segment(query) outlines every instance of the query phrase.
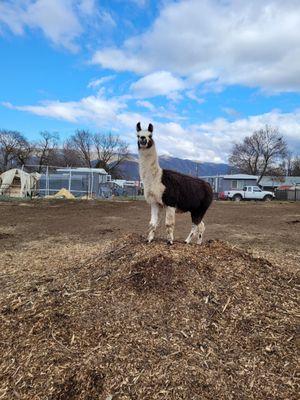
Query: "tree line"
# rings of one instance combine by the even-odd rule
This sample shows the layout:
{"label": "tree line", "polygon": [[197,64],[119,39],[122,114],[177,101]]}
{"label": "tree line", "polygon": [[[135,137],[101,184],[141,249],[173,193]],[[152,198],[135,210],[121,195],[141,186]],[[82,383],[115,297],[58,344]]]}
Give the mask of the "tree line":
{"label": "tree line", "polygon": [[[33,142],[28,140],[24,135],[17,131],[1,129],[0,134],[0,172],[23,165],[34,164],[38,172],[42,171],[44,166],[94,167],[103,168],[115,178],[123,177],[119,166],[129,157],[128,144],[117,135],[97,133],[82,129],[77,131],[62,143],[57,133],[42,131],[39,135],[39,139]],[[293,155],[289,149],[285,140],[277,128],[266,125],[264,128],[254,131],[251,135],[246,137],[239,143],[235,143],[229,156],[229,164],[235,172],[245,173],[259,176],[258,184],[264,175],[277,176],[300,176],[300,157]]]}
{"label": "tree line", "polygon": [[35,170],[41,172],[45,166],[91,167],[102,168],[104,169],[115,178],[121,177],[120,166],[127,159],[129,154],[128,145],[125,141],[121,140],[119,136],[111,133],[106,134],[98,133],[94,133],[88,130],[78,130],[71,136],[62,143],[61,142],[58,134],[46,131],[42,131],[39,135],[39,139],[35,141],[29,141],[21,132],[2,129],[0,132],[0,173],[9,169],[29,165],[36,165]]}

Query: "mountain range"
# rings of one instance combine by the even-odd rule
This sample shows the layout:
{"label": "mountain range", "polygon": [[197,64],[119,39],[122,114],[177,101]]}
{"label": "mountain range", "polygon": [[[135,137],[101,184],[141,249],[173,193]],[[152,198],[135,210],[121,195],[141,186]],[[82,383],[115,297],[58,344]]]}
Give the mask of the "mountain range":
{"label": "mountain range", "polygon": [[[184,174],[195,176],[207,176],[221,174],[226,174],[230,172],[230,167],[228,164],[222,163],[200,162],[168,156],[159,156],[159,163],[162,168],[174,170],[180,172]],[[134,154],[131,154],[129,159],[122,163],[119,169],[123,177],[128,180],[139,180],[138,159],[138,155]]]}

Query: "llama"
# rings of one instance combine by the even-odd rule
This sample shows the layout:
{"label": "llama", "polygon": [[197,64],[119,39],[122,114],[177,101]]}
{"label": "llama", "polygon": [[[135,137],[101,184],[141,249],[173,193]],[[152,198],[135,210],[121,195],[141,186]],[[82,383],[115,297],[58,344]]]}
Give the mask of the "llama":
{"label": "llama", "polygon": [[162,169],[159,165],[155,144],[153,137],[153,125],[149,124],[148,130],[142,130],[140,121],[136,127],[138,141],[139,157],[139,166],[140,176],[144,186],[144,193],[146,201],[151,205],[151,219],[149,225],[148,243],[152,242],[159,222],[159,213],[162,208],[166,208],[166,217],[165,221],[168,244],[173,244],[174,237],[175,215],[176,212],[190,212],[192,220],[192,228],[185,242],[190,243],[195,236],[197,243],[201,245],[205,228],[203,220],[205,214],[212,202],[213,196],[212,190],[209,184],[203,180],[166,169]]}

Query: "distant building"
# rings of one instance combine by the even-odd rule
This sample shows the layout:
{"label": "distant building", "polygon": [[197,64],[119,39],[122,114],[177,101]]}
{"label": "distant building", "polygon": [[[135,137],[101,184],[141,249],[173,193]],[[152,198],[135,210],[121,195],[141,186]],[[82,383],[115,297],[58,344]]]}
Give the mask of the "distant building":
{"label": "distant building", "polygon": [[104,169],[98,168],[89,168],[81,167],[79,168],[59,168],[53,171],[42,174],[39,183],[39,194],[42,196],[51,195],[57,192],[61,189],[64,188],[68,190],[76,197],[88,196],[93,197],[108,197],[112,194],[109,185],[111,178]]}
{"label": "distant building", "polygon": [[264,176],[261,180],[259,186],[264,190],[269,190],[274,191],[278,188],[284,186],[288,188],[289,187],[297,185],[300,185],[300,176],[294,176],[280,177]]}
{"label": "distant building", "polygon": [[230,175],[226,175],[204,176],[200,177],[208,182],[212,187],[214,193],[218,194],[224,191],[231,190],[236,190],[243,189],[244,186],[253,186],[257,184],[257,176],[253,175],[243,174],[234,174]]}

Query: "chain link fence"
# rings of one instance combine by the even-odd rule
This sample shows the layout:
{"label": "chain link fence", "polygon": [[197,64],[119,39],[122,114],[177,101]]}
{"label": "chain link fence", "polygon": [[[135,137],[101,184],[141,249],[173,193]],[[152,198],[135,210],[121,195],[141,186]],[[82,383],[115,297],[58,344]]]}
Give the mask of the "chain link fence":
{"label": "chain link fence", "polygon": [[46,166],[30,165],[24,165],[21,170],[28,174],[39,173],[39,178],[35,186],[31,188],[30,193],[26,193],[21,190],[21,180],[17,177],[9,184],[1,184],[0,197],[13,198],[19,197],[24,198],[44,198],[59,197],[59,192],[64,188],[64,193],[68,192],[77,199],[109,199],[125,197],[131,199],[138,199],[142,194],[142,189],[139,182],[122,180],[122,185],[120,185],[120,180],[114,182],[111,177],[105,170],[97,168],[73,167]]}

